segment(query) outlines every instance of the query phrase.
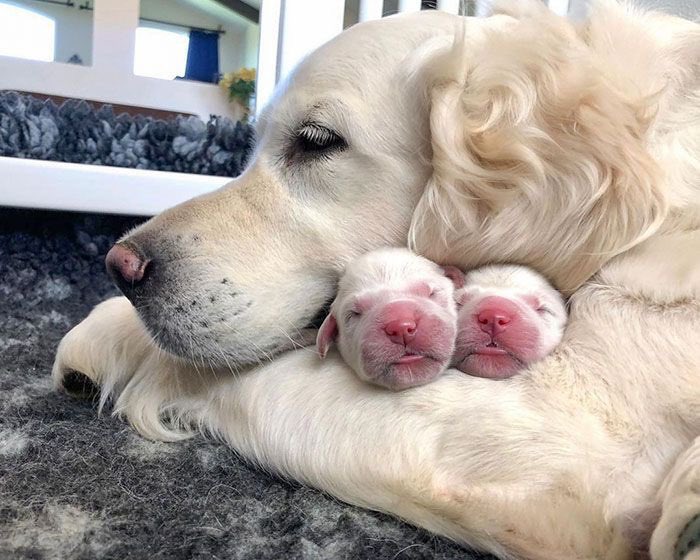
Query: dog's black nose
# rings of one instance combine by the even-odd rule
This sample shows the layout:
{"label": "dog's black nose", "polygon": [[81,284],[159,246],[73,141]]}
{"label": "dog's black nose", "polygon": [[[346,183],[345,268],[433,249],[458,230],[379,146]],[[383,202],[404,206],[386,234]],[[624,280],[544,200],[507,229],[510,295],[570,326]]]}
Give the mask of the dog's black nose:
{"label": "dog's black nose", "polygon": [[134,290],[144,281],[150,261],[138,253],[133,247],[118,243],[113,246],[108,253],[105,260],[107,270],[121,291],[131,300],[134,294]]}

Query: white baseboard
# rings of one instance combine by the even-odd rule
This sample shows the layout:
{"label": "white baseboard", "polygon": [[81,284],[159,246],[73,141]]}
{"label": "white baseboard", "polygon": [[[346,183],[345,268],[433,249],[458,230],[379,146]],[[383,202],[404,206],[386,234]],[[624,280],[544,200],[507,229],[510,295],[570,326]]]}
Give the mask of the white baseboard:
{"label": "white baseboard", "polygon": [[7,206],[150,216],[190,198],[215,190],[229,182],[231,178],[113,167],[0,157],[0,206]]}

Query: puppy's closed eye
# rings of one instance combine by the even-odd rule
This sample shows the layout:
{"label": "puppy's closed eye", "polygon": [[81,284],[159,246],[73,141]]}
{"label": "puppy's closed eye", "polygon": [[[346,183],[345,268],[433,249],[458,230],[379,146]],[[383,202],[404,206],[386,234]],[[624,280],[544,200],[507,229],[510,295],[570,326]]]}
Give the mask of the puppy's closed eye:
{"label": "puppy's closed eye", "polygon": [[348,322],[361,316],[361,311],[355,308],[351,308],[353,309],[348,310],[345,315],[344,317],[346,322]]}

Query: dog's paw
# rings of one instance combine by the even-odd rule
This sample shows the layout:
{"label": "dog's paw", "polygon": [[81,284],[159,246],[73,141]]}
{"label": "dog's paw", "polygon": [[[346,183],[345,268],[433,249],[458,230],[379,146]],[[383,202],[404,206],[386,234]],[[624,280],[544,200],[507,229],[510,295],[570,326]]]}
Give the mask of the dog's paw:
{"label": "dog's paw", "polygon": [[674,555],[677,560],[687,560],[691,555],[700,557],[700,529],[700,511],[685,525],[675,545]]}
{"label": "dog's paw", "polygon": [[700,560],[700,438],[698,438],[689,449],[679,457],[661,489],[662,507],[662,514],[652,536],[651,545],[651,555],[653,560]]}
{"label": "dog's paw", "polygon": [[150,337],[142,326],[134,309],[125,297],[114,297],[96,306],[88,316],[65,335],[58,347],[52,371],[54,385],[57,389],[80,395],[87,393],[93,395],[105,382],[107,376],[119,375],[128,377],[142,359],[151,344]]}

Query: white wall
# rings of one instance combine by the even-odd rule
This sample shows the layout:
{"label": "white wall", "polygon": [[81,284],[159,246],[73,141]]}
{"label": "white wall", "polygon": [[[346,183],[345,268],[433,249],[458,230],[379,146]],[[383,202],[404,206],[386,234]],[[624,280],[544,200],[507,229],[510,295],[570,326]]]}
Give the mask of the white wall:
{"label": "white wall", "polygon": [[212,114],[224,115],[240,119],[240,110],[229,102],[224,91],[217,85],[181,80],[172,81],[135,76],[133,72],[135,33],[139,17],[139,0],[95,0],[93,38],[93,66],[82,66],[52,62],[43,62],[0,56],[0,89],[10,89],[68,97],[88,99],[101,102],[145,107],[170,111],[196,114],[205,120]]}
{"label": "white wall", "polygon": [[219,41],[220,66],[221,72],[234,71],[245,66],[255,67],[257,63],[257,39],[259,32],[258,25],[241,18],[233,17],[222,18],[198,8],[183,0],[141,0],[140,15],[145,18],[156,19],[199,27],[214,29],[221,25],[226,33],[221,35]]}
{"label": "white wall", "polygon": [[692,19],[700,17],[700,0],[640,0],[639,2],[641,5],[659,9],[665,12]]}
{"label": "white wall", "polygon": [[[224,10],[220,10],[218,14],[206,9],[206,5],[200,7],[185,0],[141,0],[140,13],[142,17],[161,20],[198,27],[216,29],[220,24],[225,32],[219,39],[220,67],[222,72],[234,71],[242,67],[256,67],[257,61],[259,26],[240,16],[226,15]],[[54,61],[65,62],[74,54],[78,54],[86,65],[91,65],[92,58],[93,11],[78,9],[83,0],[76,0],[74,7],[69,7],[31,0],[0,0],[0,3],[8,3],[24,7],[52,18],[56,23],[56,47]]]}
{"label": "white wall", "polygon": [[260,30],[259,25],[249,25],[246,34],[246,43],[244,67],[257,67],[258,61]]}
{"label": "white wall", "polygon": [[74,7],[68,7],[30,0],[0,0],[0,3],[7,3],[30,9],[38,13],[52,18],[56,24],[55,61],[60,62],[67,62],[72,55],[78,54],[85,65],[92,64],[92,48],[93,12],[88,10],[80,10],[78,6],[80,2],[76,2]]}

